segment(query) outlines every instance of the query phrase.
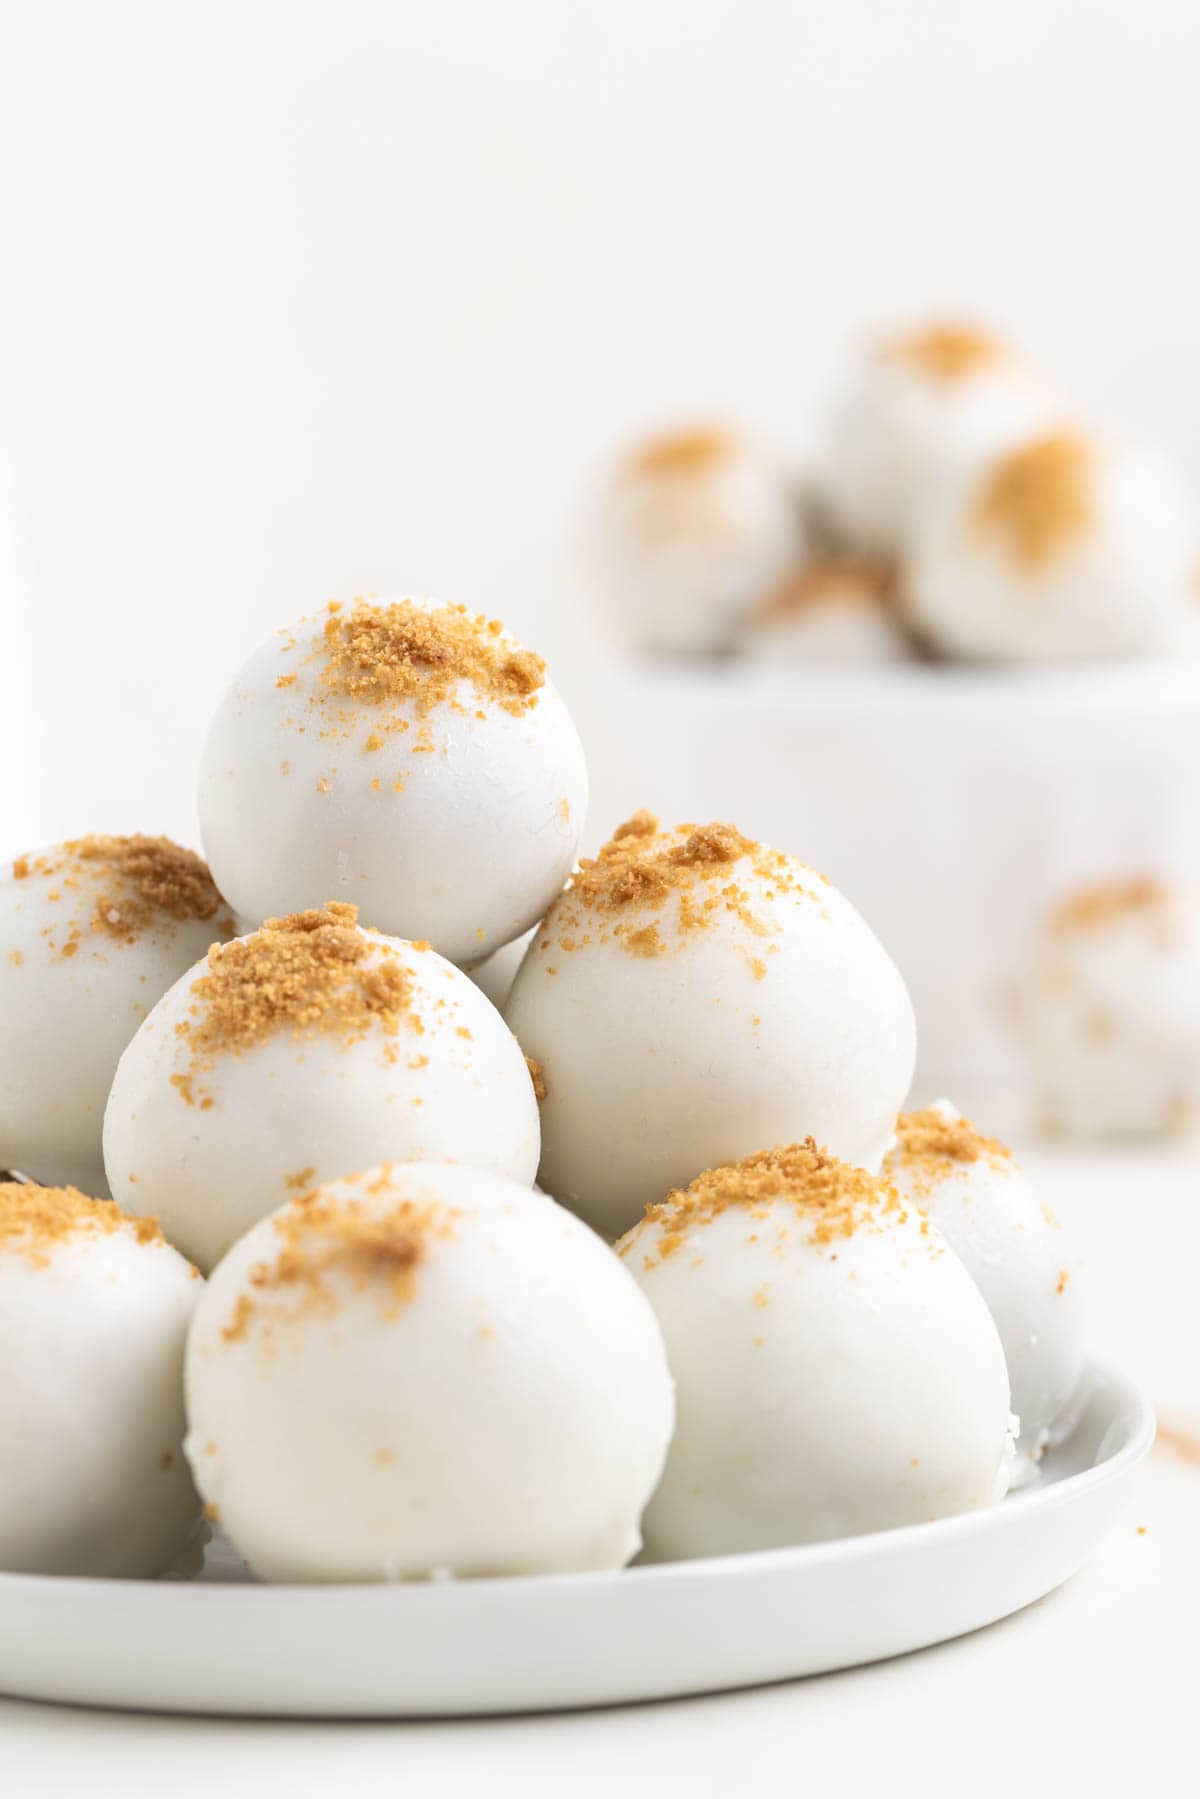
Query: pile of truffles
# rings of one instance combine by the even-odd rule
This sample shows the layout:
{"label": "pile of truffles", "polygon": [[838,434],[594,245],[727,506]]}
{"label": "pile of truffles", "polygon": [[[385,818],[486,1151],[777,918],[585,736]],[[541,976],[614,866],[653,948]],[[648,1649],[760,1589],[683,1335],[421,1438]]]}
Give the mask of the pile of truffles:
{"label": "pile of truffles", "polygon": [[798,479],[766,445],[740,430],[709,426],[666,432],[622,457],[605,484],[595,519],[595,575],[603,602],[638,648],[663,656],[732,655],[798,666],[931,660],[1045,664],[1198,653],[1200,640],[1196,518],[1184,484],[1169,463],[1083,421],[1053,382],[1016,350],[989,333],[952,322],[879,336],[863,346],[829,415],[808,476]]}
{"label": "pile of truffles", "polygon": [[541,662],[489,618],[426,600],[335,605],[275,637],[240,673],[217,711],[201,767],[200,805],[207,862],[162,838],[93,836],[15,858],[0,881],[0,1159],[22,1176],[0,1183],[0,1568],[131,1577],[194,1572],[217,1524],[260,1577],[292,1581],[380,1581],[619,1568],[645,1544],[659,1558],[756,1549],[911,1524],[995,1504],[1071,1423],[1083,1371],[1078,1286],[1058,1225],[1005,1151],[947,1107],[902,1118],[916,1048],[912,1011],[901,976],[864,921],[820,873],[721,822],[664,828],[639,811],[591,858],[577,861],[588,787],[580,742]]}

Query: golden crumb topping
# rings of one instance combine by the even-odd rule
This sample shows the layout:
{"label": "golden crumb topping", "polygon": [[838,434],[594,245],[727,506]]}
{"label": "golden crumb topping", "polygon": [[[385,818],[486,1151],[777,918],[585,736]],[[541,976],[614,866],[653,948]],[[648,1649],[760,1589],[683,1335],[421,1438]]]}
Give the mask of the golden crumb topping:
{"label": "golden crumb topping", "polygon": [[[325,714],[326,736],[358,727],[363,707],[376,712],[378,729],[367,741],[368,752],[384,748],[383,733],[408,731],[412,714],[424,719],[435,707],[446,705],[466,715],[488,700],[518,718],[535,707],[546,677],[544,659],[512,642],[499,621],[452,603],[428,607],[408,599],[380,604],[359,597],[347,608],[333,601],[328,608],[322,632],[309,660],[320,664],[312,703]],[[290,686],[292,677],[284,676],[279,684]],[[461,690],[471,689],[470,703]]]}
{"label": "golden crumb topping", "polygon": [[880,354],[884,360],[904,362],[937,381],[953,382],[972,376],[981,370],[1004,362],[1011,357],[1007,347],[994,337],[974,327],[948,324],[937,324],[890,338],[883,344]]}
{"label": "golden crumb topping", "polygon": [[1065,432],[1038,439],[1001,458],[988,475],[978,496],[974,514],[977,530],[1000,539],[1016,562],[1029,571],[1043,568],[1085,531],[1094,516],[1094,452],[1083,439]]}
{"label": "golden crumb topping", "polygon": [[250,1292],[242,1292],[221,1336],[229,1342],[241,1340],[255,1316],[267,1308],[272,1317],[293,1319],[315,1309],[330,1311],[337,1306],[337,1293],[330,1276],[341,1276],[356,1292],[375,1291],[393,1316],[415,1293],[417,1272],[433,1239],[453,1239],[461,1211],[436,1199],[400,1199],[384,1210],[374,1203],[390,1193],[391,1165],[351,1179],[363,1187],[363,1196],[335,1194],[319,1188],[296,1198],[275,1217],[272,1227],[281,1241],[277,1258],[256,1263],[248,1273]]}
{"label": "golden crumb topping", "polygon": [[1149,876],[1136,876],[1129,879],[1100,883],[1078,890],[1060,903],[1051,914],[1049,922],[1052,930],[1062,932],[1102,928],[1131,917],[1165,915],[1172,909],[1175,897],[1172,889],[1162,881]]}
{"label": "golden crumb topping", "polygon": [[921,1111],[901,1115],[897,1123],[897,1144],[885,1160],[885,1169],[890,1173],[903,1173],[909,1186],[919,1193],[950,1175],[983,1160],[997,1168],[1012,1169],[1011,1151],[1000,1141],[986,1137],[967,1119],[939,1107],[932,1107]]}
{"label": "golden crumb topping", "polygon": [[233,922],[227,911],[218,919],[224,905],[206,864],[198,855],[164,837],[99,835],[70,840],[42,854],[19,856],[12,864],[12,878],[19,883],[37,875],[53,882],[44,897],[62,912],[43,929],[52,952],[68,960],[88,937],[128,945],[150,930],[171,935],[180,923],[213,921],[213,931],[223,938],[232,934]]}
{"label": "golden crumb topping", "polygon": [[22,1253],[38,1266],[46,1266],[55,1247],[79,1235],[110,1235],[127,1226],[141,1245],[165,1242],[156,1218],[135,1218],[122,1211],[114,1202],[87,1197],[73,1188],[44,1188],[27,1183],[0,1182],[0,1250]]}
{"label": "golden crumb topping", "polygon": [[785,894],[820,903],[817,890],[826,880],[790,857],[747,838],[731,824],[717,822],[706,825],[685,824],[672,831],[663,831],[656,817],[644,809],[622,824],[594,858],[585,858],[547,916],[537,940],[540,950],[556,947],[568,954],[597,942],[616,941],[634,957],[666,955],[669,946],[660,929],[670,909],[682,941],[722,919],[736,918],[754,937],[765,940],[779,933],[780,924],[754,908]]}
{"label": "golden crumb topping", "polygon": [[837,1160],[808,1138],[805,1142],[758,1152],[736,1163],[707,1170],[684,1190],[674,1190],[663,1200],[647,1207],[644,1218],[618,1245],[619,1253],[626,1256],[647,1228],[658,1231],[646,1267],[673,1255],[696,1229],[703,1228],[735,1206],[753,1219],[764,1220],[772,1207],[786,1203],[808,1229],[808,1242],[824,1246],[864,1230],[877,1231],[909,1219],[911,1212],[893,1183]]}
{"label": "golden crumb topping", "polygon": [[658,436],[643,444],[635,453],[631,465],[634,473],[667,477],[702,475],[726,459],[734,447],[735,440],[729,432],[717,427],[699,427]]}
{"label": "golden crumb topping", "polygon": [[855,608],[891,608],[895,597],[896,573],[894,566],[886,562],[865,558],[842,557],[813,560],[795,571],[769,593],[757,610],[759,623],[773,624],[804,615],[816,607],[833,606]]}
{"label": "golden crumb topping", "polygon": [[[209,949],[206,972],[192,984],[188,1017],[175,1028],[191,1057],[188,1070],[171,1077],[181,1096],[189,1105],[198,1103],[197,1076],[223,1054],[242,1054],[284,1031],[297,1041],[326,1036],[347,1047],[374,1032],[395,1040],[402,1023],[421,1029],[412,1007],[411,975],[394,947],[357,929],[355,906],[331,902],[323,908],[267,921],[254,935]],[[395,1060],[394,1043],[384,1053]]]}
{"label": "golden crumb topping", "polygon": [[525,1061],[533,1087],[535,1096],[539,1103],[546,1099],[548,1091],[543,1063],[535,1058],[525,1055]]}

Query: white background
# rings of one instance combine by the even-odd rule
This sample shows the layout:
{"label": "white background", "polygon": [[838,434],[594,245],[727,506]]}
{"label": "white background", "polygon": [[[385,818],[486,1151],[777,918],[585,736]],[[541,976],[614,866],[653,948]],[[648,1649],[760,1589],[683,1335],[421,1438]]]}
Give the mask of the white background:
{"label": "white background", "polygon": [[570,541],[583,490],[603,452],[632,429],[673,416],[739,414],[801,452],[839,354],[862,326],[934,307],[967,308],[1022,337],[1104,416],[1173,448],[1200,486],[1200,445],[1191,362],[1199,302],[1194,183],[1200,160],[1200,12],[1183,0],[804,0],[613,0],[585,7],[556,0],[206,4],[9,0],[0,9],[0,609],[5,631],[5,836],[14,848],[68,832],[137,828],[193,836],[192,771],[209,708],[246,650],[273,627],[337,593],[426,589],[498,612],[545,654],[587,718],[593,764],[605,758],[604,687]]}
{"label": "white background", "polygon": [[[801,455],[840,354],[862,326],[935,307],[968,310],[1011,330],[1105,417],[1172,448],[1200,489],[1200,432],[1193,353],[1200,307],[1195,188],[1200,159],[1200,10],[1183,0],[604,0],[151,4],[0,0],[0,613],[6,693],[0,719],[4,839],[12,850],[75,831],[145,829],[193,837],[192,772],[209,709],[243,654],[273,627],[338,593],[427,589],[498,612],[552,661],[601,768],[622,730],[598,624],[585,609],[573,536],[583,493],[609,445],[671,416],[742,415]],[[1044,1607],[964,1645],[830,1682],[602,1717],[409,1731],[197,1726],[0,1706],[0,1735],[16,1792],[214,1791],[252,1769],[255,1791],[398,1790],[417,1770],[428,1791],[712,1791],[858,1791],[865,1776],[900,1793],[1040,1791],[1195,1766],[1190,1677],[1197,1598],[1194,1473],[1158,1463],[1146,1490],[1146,1537],[1127,1531],[1097,1568]],[[1197,1173],[1187,1162],[1167,1185],[1122,1164],[1074,1182],[1079,1228],[1094,1217],[1098,1346],[1148,1374],[1157,1398],[1195,1408],[1195,1349],[1185,1237]]]}

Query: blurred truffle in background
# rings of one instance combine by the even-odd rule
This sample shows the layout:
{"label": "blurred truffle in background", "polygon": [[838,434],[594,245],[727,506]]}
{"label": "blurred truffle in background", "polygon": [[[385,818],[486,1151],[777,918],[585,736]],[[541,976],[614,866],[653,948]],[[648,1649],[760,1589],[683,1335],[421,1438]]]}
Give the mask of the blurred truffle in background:
{"label": "blurred truffle in background", "polygon": [[1021,664],[1079,663],[1195,652],[1200,643],[1200,611],[1195,584],[1197,532],[1193,504],[1168,461],[1085,424],[1048,374],[999,337],[973,325],[935,322],[870,338],[853,355],[804,478],[744,431],[711,426],[657,436],[617,458],[594,516],[594,573],[601,602],[628,649],[669,659],[735,655],[799,666],[932,660]]}
{"label": "blurred truffle in background", "polygon": [[782,465],[763,446],[737,430],[708,425],[657,436],[619,459],[601,497],[596,527],[598,573],[604,598],[618,615],[621,629],[636,649],[665,655],[696,656],[728,651],[738,624],[803,556],[805,528],[801,506]]}
{"label": "blurred truffle in background", "polygon": [[1200,893],[1190,886],[1141,875],[1074,890],[1054,906],[1037,931],[1014,1001],[1014,1024],[1028,1060],[1039,1120],[1047,1133],[1094,1140],[1171,1135],[1189,1130],[1200,1117]]}

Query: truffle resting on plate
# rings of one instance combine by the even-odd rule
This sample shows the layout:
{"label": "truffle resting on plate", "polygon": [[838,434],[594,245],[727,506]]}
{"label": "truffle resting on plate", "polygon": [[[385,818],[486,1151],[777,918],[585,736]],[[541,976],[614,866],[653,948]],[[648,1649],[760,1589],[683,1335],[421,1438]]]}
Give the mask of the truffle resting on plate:
{"label": "truffle resting on plate", "polygon": [[543,1196],[478,1169],[410,1165],[376,1169],[300,1196],[253,1228],[217,1268],[187,1346],[188,1454],[203,1496],[256,1573],[277,1581],[362,1581],[532,1574],[621,1567],[640,1547],[639,1517],[661,1471],[673,1417],[672,1385],[653,1312],[619,1261],[580,1221]]}
{"label": "truffle resting on plate", "polygon": [[884,1174],[910,1199],[928,1213],[978,1285],[997,1328],[1008,1364],[1013,1408],[1021,1420],[1014,1483],[1031,1475],[1045,1448],[1062,1439],[1073,1423],[1084,1367],[1084,1321],[1078,1263],[1069,1240],[1056,1217],[1002,1143],[982,1135],[945,1100],[899,1119],[897,1144],[884,1161]]}
{"label": "truffle resting on plate", "polygon": [[0,1189],[0,1430],[0,1568],[18,1573],[141,1578],[197,1569],[202,1547],[201,1507],[183,1454],[184,1420],[183,1366],[186,1332],[203,1287],[195,1269],[167,1244],[154,1220],[129,1217],[111,1202],[89,1198],[76,1191],[2,1182]]}
{"label": "truffle resting on plate", "polygon": [[753,1154],[733,1166],[713,1169],[653,1206],[617,1249],[656,1312],[677,1386],[677,1424],[665,1472],[644,1520],[647,1546],[658,1557],[689,1557],[761,1550],[914,1524],[991,1506],[1006,1492],[1012,1449],[1008,1377],[1001,1343],[979,1290],[934,1224],[889,1182],[829,1158],[810,1143]]}

